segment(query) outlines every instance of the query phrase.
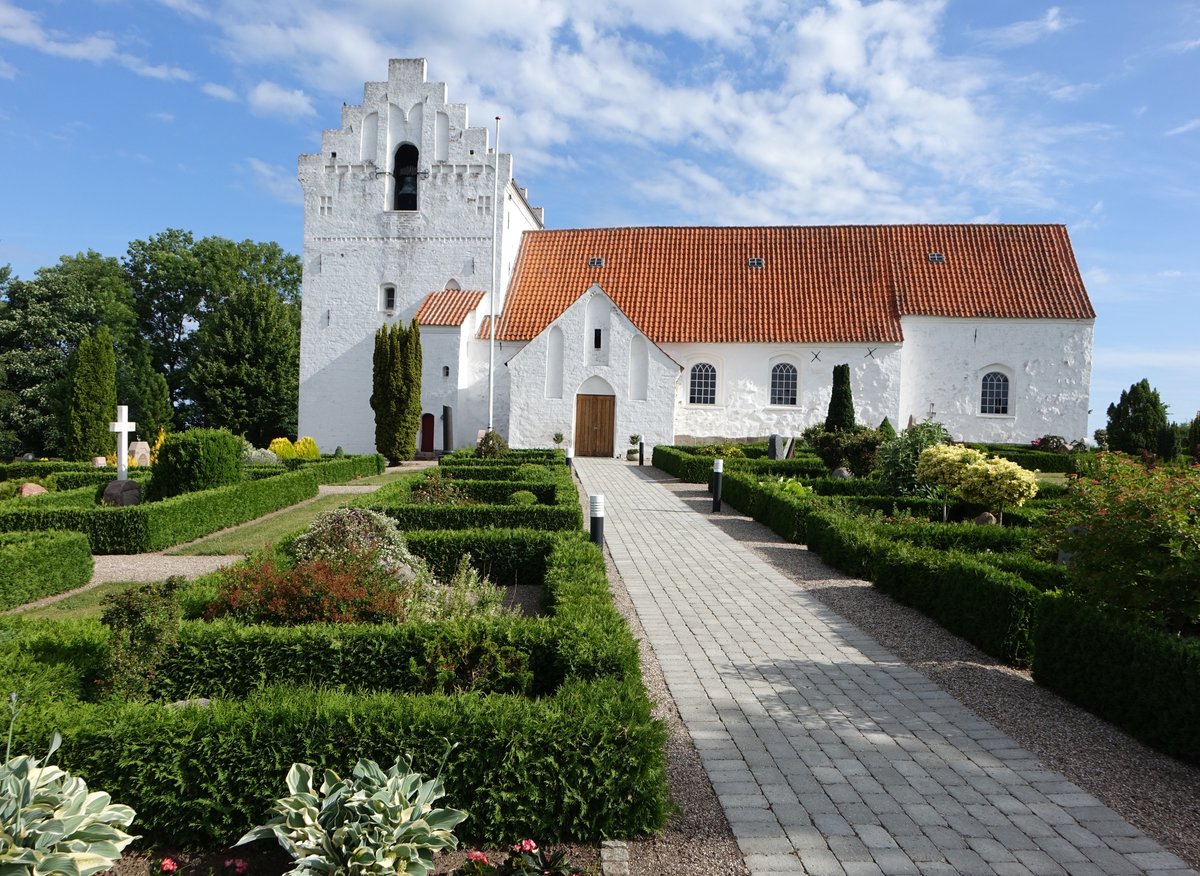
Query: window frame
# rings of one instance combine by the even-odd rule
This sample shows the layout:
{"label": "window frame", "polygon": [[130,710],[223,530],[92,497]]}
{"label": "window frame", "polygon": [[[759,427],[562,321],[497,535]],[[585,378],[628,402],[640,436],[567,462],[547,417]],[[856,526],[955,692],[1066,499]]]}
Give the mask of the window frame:
{"label": "window frame", "polygon": [[[718,402],[717,383],[717,367],[709,362],[701,361],[693,364],[689,369],[688,398],[688,404],[706,407],[716,406]],[[701,379],[703,379],[706,385],[701,385]],[[703,396],[708,396],[707,400]]]}
{"label": "window frame", "polygon": [[979,384],[979,401],[977,409],[978,415],[988,417],[1010,417],[1014,416],[1012,409],[1012,380],[1008,374],[997,368],[990,368],[981,376]]}
{"label": "window frame", "polygon": [[[769,391],[769,406],[795,408],[799,405],[799,368],[795,363],[788,361],[780,361],[771,365]],[[777,401],[777,376],[784,374],[786,369],[790,369],[790,381],[791,401]],[[786,391],[786,386],[782,388]]]}

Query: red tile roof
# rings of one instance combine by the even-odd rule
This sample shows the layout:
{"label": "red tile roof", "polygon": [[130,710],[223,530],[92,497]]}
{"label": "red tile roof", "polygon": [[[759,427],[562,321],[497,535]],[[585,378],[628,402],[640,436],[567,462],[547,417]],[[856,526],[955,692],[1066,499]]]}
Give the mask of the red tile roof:
{"label": "red tile roof", "polygon": [[[916,225],[902,226],[748,227],[631,227],[525,232],[497,336],[501,340],[531,340],[596,282],[647,337],[655,343],[712,342],[892,342],[902,340],[901,315],[979,317],[1094,319],[1094,315],[1063,225]],[[945,263],[931,263],[930,253],[942,253]],[[588,259],[604,259],[602,267],[588,267]],[[748,267],[751,258],[762,258],[762,268]]]}
{"label": "red tile roof", "polygon": [[444,290],[428,294],[415,315],[418,324],[428,326],[461,326],[467,317],[479,304],[486,292],[471,290]]}

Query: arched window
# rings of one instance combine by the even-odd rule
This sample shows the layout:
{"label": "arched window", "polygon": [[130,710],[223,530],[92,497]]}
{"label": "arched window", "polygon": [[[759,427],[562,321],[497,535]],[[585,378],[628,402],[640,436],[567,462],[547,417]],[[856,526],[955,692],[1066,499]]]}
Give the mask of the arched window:
{"label": "arched window", "polygon": [[797,404],[797,393],[798,373],[795,365],[788,363],[779,363],[772,367],[771,376],[770,405],[788,405],[793,406]]}
{"label": "arched window", "polygon": [[417,190],[419,149],[410,143],[403,143],[396,149],[393,168],[394,186],[393,209],[399,211],[417,211]]}
{"label": "arched window", "polygon": [[992,371],[982,377],[980,414],[1008,414],[1009,408],[1009,378],[1001,372]]}
{"label": "arched window", "polygon": [[694,404],[714,405],[716,401],[716,370],[713,365],[706,363],[698,363],[691,368],[690,375],[689,403]]}

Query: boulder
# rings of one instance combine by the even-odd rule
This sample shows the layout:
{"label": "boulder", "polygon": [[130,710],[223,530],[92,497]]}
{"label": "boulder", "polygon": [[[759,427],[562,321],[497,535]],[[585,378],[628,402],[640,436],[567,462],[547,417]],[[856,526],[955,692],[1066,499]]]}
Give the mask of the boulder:
{"label": "boulder", "polygon": [[102,496],[102,504],[107,506],[126,507],[140,504],[140,485],[137,481],[125,480],[114,480],[106,486]]}
{"label": "boulder", "polygon": [[107,465],[107,459],[103,456],[96,456],[91,459],[93,466],[98,467],[103,467]]}
{"label": "boulder", "polygon": [[852,479],[853,475],[849,470],[843,467],[839,467],[832,472],[831,477],[838,480]]}
{"label": "boulder", "polygon": [[21,497],[29,497],[44,494],[48,492],[46,488],[36,483],[28,482],[23,484],[19,487],[17,495]]}
{"label": "boulder", "polygon": [[973,519],[973,523],[977,525],[995,525],[997,522],[997,518],[989,512],[985,511]]}

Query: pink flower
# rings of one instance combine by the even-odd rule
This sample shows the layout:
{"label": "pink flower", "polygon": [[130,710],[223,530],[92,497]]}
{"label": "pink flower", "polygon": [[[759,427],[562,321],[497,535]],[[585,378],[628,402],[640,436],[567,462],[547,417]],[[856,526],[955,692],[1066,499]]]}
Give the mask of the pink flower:
{"label": "pink flower", "polygon": [[178,865],[171,857],[164,857],[160,863],[159,868],[161,873],[172,873],[178,870]]}
{"label": "pink flower", "polygon": [[249,868],[248,862],[242,858],[225,859],[224,866],[226,870],[231,869],[239,876],[246,873]]}
{"label": "pink flower", "polygon": [[538,848],[537,844],[531,839],[526,838],[513,846],[513,852],[527,853],[536,852]]}
{"label": "pink flower", "polygon": [[467,852],[467,860],[470,862],[477,862],[483,864],[488,864],[489,862],[486,855],[483,851],[475,850]]}

